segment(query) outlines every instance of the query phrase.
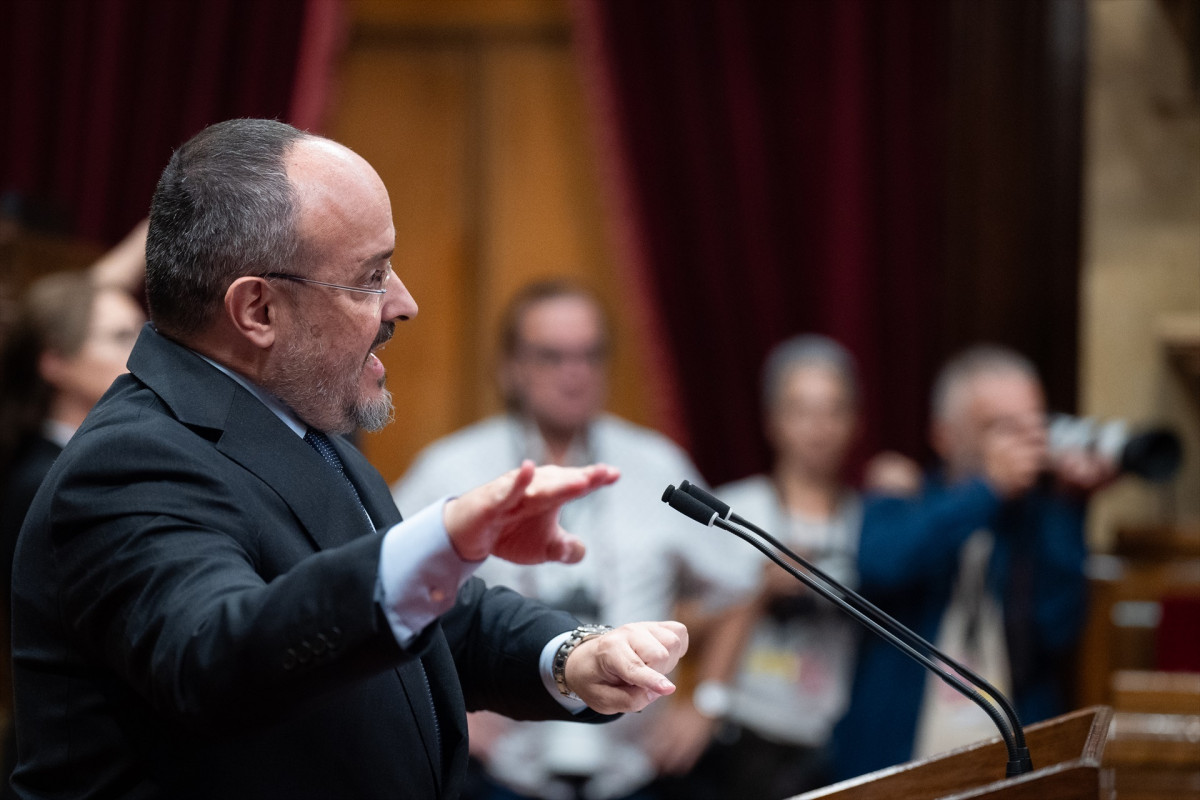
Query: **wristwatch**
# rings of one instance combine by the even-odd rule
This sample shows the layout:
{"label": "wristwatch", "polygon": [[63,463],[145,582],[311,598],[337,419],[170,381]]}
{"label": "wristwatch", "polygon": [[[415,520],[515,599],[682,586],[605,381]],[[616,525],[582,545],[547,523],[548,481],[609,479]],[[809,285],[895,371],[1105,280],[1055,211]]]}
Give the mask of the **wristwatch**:
{"label": "wristwatch", "polygon": [[566,684],[565,668],[568,657],[575,648],[585,641],[605,634],[614,629],[610,626],[594,624],[583,624],[573,630],[568,637],[560,646],[556,652],[552,664],[552,676],[559,691],[563,696],[574,699],[580,699]]}

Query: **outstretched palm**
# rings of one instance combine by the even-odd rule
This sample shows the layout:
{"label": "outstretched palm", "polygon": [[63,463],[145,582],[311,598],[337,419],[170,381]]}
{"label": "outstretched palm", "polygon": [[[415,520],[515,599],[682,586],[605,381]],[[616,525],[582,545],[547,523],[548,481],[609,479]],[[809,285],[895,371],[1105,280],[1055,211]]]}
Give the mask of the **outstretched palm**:
{"label": "outstretched palm", "polygon": [[620,476],[616,469],[602,464],[577,469],[551,466],[535,467],[531,461],[525,461],[521,467],[465,494],[447,504],[445,512],[446,528],[459,555],[470,560],[480,560],[491,555],[519,564],[535,564],[551,561],[572,563],[582,559],[584,552],[583,543],[562,529],[558,523],[558,512],[564,504],[614,482]]}

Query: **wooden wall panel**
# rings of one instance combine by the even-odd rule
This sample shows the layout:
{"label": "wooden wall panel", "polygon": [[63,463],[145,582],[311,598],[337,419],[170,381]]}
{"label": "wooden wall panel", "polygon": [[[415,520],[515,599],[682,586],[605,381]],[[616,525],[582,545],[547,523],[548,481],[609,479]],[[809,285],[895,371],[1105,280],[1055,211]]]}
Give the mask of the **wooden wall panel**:
{"label": "wooden wall panel", "polygon": [[612,406],[627,415],[643,418],[640,375],[643,357],[636,347],[621,304],[622,286],[617,282],[604,234],[604,219],[585,122],[586,118],[572,54],[565,48],[506,46],[492,48],[485,61],[486,147],[484,184],[487,232],[483,239],[481,282],[487,287],[482,311],[490,347],[500,313],[513,293],[532,279],[567,275],[595,288],[616,317],[619,356],[614,365]]}
{"label": "wooden wall panel", "polygon": [[397,421],[383,432],[364,438],[368,454],[389,480],[397,476],[420,442],[456,425],[468,406],[460,395],[461,375],[457,367],[470,332],[448,299],[463,295],[468,278],[470,241],[467,190],[470,184],[470,165],[468,161],[470,66],[467,54],[443,49],[411,51],[365,45],[350,52],[342,68],[338,113],[328,132],[331,137],[350,146],[373,164],[389,189],[398,243],[392,264],[421,308],[415,320],[398,326],[396,336],[382,354],[397,409]]}
{"label": "wooden wall panel", "polygon": [[363,438],[364,450],[389,482],[398,478],[425,444],[499,409],[494,379],[496,323],[501,310],[518,287],[533,279],[566,274],[597,288],[614,313],[618,337],[611,409],[635,421],[646,422],[644,359],[621,303],[623,289],[614,278],[581,83],[571,46],[565,2],[561,0],[459,0],[453,3],[359,1],[351,4],[350,42],[337,76],[339,88],[327,133],[368,158],[390,189],[397,233],[396,269],[420,305],[418,318],[402,327],[383,356],[397,409],[397,423]]}

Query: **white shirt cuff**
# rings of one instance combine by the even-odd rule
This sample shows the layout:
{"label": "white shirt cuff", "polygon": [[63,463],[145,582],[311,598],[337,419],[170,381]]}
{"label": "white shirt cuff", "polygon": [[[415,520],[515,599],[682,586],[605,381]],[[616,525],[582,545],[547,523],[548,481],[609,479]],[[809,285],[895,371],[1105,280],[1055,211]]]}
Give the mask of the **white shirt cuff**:
{"label": "white shirt cuff", "polygon": [[467,562],[460,558],[454,550],[444,525],[443,508],[448,498],[444,498],[386,531],[382,541],[379,566],[379,600],[396,640],[401,647],[406,647],[434,620],[454,605],[458,590],[483,562]]}
{"label": "white shirt cuff", "polygon": [[[443,509],[448,497],[431,505],[386,531],[382,540],[379,568],[379,600],[397,643],[405,648],[434,620],[453,606],[459,589],[483,562],[468,562],[460,558],[454,550],[444,526]],[[587,708],[583,701],[561,695],[553,678],[552,666],[555,654],[572,632],[566,631],[550,640],[544,647],[539,657],[539,675],[548,693],[574,715]]]}

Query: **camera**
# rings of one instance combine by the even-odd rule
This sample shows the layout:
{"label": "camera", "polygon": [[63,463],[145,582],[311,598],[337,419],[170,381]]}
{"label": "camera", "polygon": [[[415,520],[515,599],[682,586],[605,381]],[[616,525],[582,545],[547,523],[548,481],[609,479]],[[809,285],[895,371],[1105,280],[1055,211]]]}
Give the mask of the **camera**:
{"label": "camera", "polygon": [[1094,453],[1116,465],[1121,472],[1132,474],[1152,482],[1165,482],[1175,475],[1182,463],[1182,444],[1177,434],[1165,427],[1152,427],[1133,432],[1125,420],[1102,421],[1063,414],[1052,414],[1048,422],[1048,449],[1053,456],[1076,452]]}

